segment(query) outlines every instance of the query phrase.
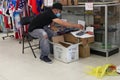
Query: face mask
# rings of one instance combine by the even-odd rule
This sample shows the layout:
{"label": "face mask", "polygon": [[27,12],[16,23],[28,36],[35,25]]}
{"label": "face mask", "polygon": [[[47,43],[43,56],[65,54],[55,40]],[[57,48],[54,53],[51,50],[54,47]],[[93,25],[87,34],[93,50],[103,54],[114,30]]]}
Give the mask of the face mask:
{"label": "face mask", "polygon": [[58,13],[56,15],[57,17],[61,17],[59,16],[62,14]]}

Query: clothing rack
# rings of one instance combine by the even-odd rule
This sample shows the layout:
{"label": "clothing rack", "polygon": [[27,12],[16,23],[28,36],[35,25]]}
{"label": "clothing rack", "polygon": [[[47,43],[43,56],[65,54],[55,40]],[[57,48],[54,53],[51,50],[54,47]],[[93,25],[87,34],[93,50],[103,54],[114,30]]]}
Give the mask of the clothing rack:
{"label": "clothing rack", "polygon": [[8,30],[6,34],[8,35],[2,37],[3,40],[8,37],[14,37],[14,35],[9,35],[10,32]]}
{"label": "clothing rack", "polygon": [[[10,37],[14,37],[14,35],[10,35],[8,34],[14,31],[9,31],[11,30],[6,28],[6,36],[3,36],[2,39],[5,40],[5,38]],[[12,18],[10,16],[11,27],[13,28],[12,22]]]}

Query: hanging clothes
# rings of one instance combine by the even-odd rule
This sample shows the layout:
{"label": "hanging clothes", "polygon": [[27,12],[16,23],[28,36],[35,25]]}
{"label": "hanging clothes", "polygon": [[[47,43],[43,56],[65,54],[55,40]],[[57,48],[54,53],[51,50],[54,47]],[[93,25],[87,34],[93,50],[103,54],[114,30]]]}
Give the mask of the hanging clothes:
{"label": "hanging clothes", "polygon": [[5,29],[3,19],[3,15],[0,15],[0,23],[1,29],[4,33]]}
{"label": "hanging clothes", "polygon": [[15,24],[15,28],[18,29],[21,27],[20,20],[20,12],[14,12],[14,16]]}
{"label": "hanging clothes", "polygon": [[22,9],[25,5],[25,0],[20,0],[18,6],[18,8]]}
{"label": "hanging clothes", "polygon": [[44,10],[44,0],[36,0],[37,2],[37,10],[40,12]]}
{"label": "hanging clothes", "polygon": [[5,31],[3,19],[3,1],[0,1],[0,29],[3,33]]}
{"label": "hanging clothes", "polygon": [[2,11],[0,11],[0,14],[2,14]]}
{"label": "hanging clothes", "polygon": [[19,30],[21,29],[20,18],[21,12],[16,11],[13,13],[14,19],[14,21],[15,25],[14,23],[15,34],[15,38],[18,39],[20,38],[19,33],[20,33]]}
{"label": "hanging clothes", "polygon": [[8,8],[14,12],[15,10],[16,5],[17,1],[18,0],[9,0],[8,7]]}
{"label": "hanging clothes", "polygon": [[39,11],[37,9],[37,1],[35,0],[28,0],[28,5],[32,8],[32,12],[37,15],[39,14]]}
{"label": "hanging clothes", "polygon": [[10,26],[8,22],[8,16],[5,16],[4,14],[4,20],[5,28],[10,29]]}

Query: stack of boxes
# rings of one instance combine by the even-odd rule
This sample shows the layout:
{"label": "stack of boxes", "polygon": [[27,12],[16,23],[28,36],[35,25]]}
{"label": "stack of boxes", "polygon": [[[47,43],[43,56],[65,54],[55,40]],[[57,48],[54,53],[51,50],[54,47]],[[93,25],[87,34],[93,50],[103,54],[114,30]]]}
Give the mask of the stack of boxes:
{"label": "stack of boxes", "polygon": [[90,48],[89,44],[93,42],[94,42],[94,37],[84,38],[78,38],[73,36],[73,35],[69,33],[64,35],[65,41],[72,43],[75,43],[73,44],[82,42],[81,46],[80,44],[79,47],[79,57],[85,58],[90,56]]}
{"label": "stack of boxes", "polygon": [[53,37],[53,41],[52,43],[54,47],[54,58],[58,60],[63,62],[68,63],[75,61],[79,59],[79,57],[84,58],[89,57],[90,55],[90,48],[89,44],[93,42],[94,42],[94,35],[93,37],[85,38],[79,38],[74,36],[70,33],[65,34],[60,36],[57,36]]}

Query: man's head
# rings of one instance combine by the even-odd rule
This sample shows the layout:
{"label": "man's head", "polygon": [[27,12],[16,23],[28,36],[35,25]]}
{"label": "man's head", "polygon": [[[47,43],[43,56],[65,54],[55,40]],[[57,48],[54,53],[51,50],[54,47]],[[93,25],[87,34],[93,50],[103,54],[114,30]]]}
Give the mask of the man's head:
{"label": "man's head", "polygon": [[60,3],[54,3],[52,7],[53,12],[57,15],[59,16],[62,10],[62,4]]}
{"label": "man's head", "polygon": [[60,3],[54,3],[52,7],[52,9],[57,9],[62,10],[62,4]]}

